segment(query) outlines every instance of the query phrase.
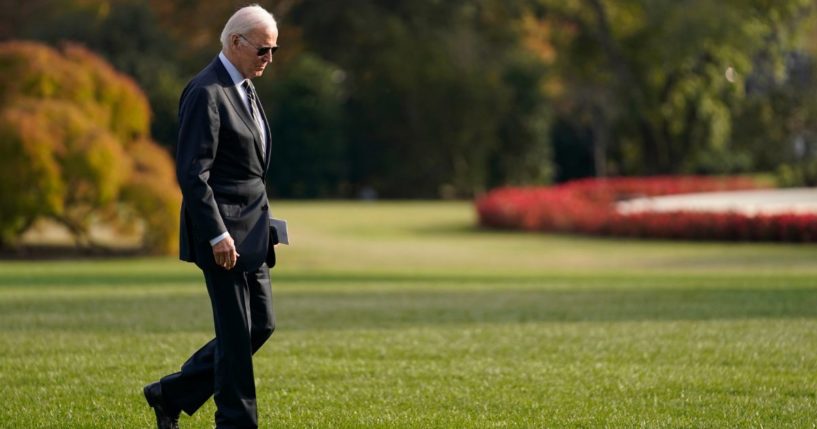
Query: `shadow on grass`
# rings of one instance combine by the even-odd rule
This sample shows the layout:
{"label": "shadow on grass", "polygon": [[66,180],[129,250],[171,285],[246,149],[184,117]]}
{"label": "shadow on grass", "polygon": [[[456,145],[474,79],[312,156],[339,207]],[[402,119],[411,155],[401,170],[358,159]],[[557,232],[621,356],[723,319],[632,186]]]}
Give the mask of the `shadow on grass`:
{"label": "shadow on grass", "polygon": [[[295,287],[306,284],[312,287],[360,286],[397,285],[428,285],[447,287],[468,287],[472,285],[495,287],[533,286],[546,287],[562,281],[600,289],[623,286],[649,287],[655,284],[670,282],[674,286],[703,285],[714,288],[723,285],[751,286],[755,282],[760,287],[773,286],[777,287],[794,286],[809,288],[813,286],[814,274],[790,273],[759,274],[755,273],[740,274],[682,273],[640,272],[636,275],[627,271],[593,272],[554,272],[545,274],[536,272],[470,272],[463,270],[444,272],[407,271],[403,272],[281,271],[275,268],[271,274],[273,285],[291,285]],[[34,263],[0,270],[0,294],[6,288],[64,288],[67,292],[72,287],[123,287],[132,288],[170,284],[203,285],[203,275],[194,265],[171,261],[157,269],[152,269],[151,262],[135,264],[128,260],[119,260],[106,263],[79,261],[75,264],[63,262],[59,265],[41,265]]]}
{"label": "shadow on grass", "polygon": [[288,320],[292,328],[319,329],[371,328],[450,324],[604,321],[699,320],[769,318],[774,319],[817,318],[817,290],[792,289],[770,290],[720,289],[716,290],[686,289],[657,290],[651,289],[633,290],[586,290],[578,291],[529,290],[366,293],[340,294],[284,294],[279,298],[280,320]]}
{"label": "shadow on grass", "polygon": [[[817,289],[679,289],[597,290],[497,290],[475,291],[287,292],[274,294],[279,330],[300,330],[393,329],[441,325],[480,324],[507,324],[541,322],[685,321],[757,319],[817,319]],[[202,289],[201,295],[148,295],[98,298],[44,297],[19,299],[0,303],[0,330],[51,330],[144,332],[212,331],[208,298]]]}
{"label": "shadow on grass", "polygon": [[0,260],[23,261],[61,260],[82,259],[114,259],[128,257],[145,256],[150,253],[139,247],[115,247],[99,245],[89,246],[67,245],[57,245],[29,244],[15,247],[0,247]]}
{"label": "shadow on grass", "polygon": [[4,286],[21,287],[101,286],[126,287],[130,286],[137,287],[173,283],[185,283],[198,282],[203,284],[203,278],[201,273],[178,272],[178,273],[144,274],[132,273],[108,274],[76,273],[56,278],[52,275],[48,276],[33,275],[3,275],[0,279],[0,292]]}
{"label": "shadow on grass", "polygon": [[[471,274],[454,273],[450,274],[389,273],[379,274],[357,273],[281,273],[273,270],[271,277],[273,284],[290,284],[294,285],[305,284],[330,287],[341,285],[415,284],[467,285],[471,284],[494,285],[512,284],[523,285],[536,285],[565,278],[575,278],[575,275],[543,275]],[[168,272],[124,271],[104,273],[86,271],[65,273],[59,272],[50,272],[42,273],[35,270],[26,273],[0,274],[0,293],[6,287],[57,287],[90,286],[135,287],[168,284],[203,284],[203,274],[195,268]],[[610,275],[597,275],[600,280],[610,281]],[[628,281],[633,282],[633,277],[627,277]],[[593,277],[584,275],[584,279]],[[645,279],[652,277],[644,275]]]}

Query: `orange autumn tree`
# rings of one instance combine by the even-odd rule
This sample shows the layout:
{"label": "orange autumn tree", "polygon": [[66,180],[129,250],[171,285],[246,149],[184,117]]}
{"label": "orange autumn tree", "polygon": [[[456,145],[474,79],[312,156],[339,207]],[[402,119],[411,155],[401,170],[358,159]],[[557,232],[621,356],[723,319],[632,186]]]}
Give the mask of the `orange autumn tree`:
{"label": "orange autumn tree", "polygon": [[175,180],[173,162],[169,154],[149,138],[150,110],[145,96],[130,78],[116,71],[102,59],[83,47],[73,44],[64,44],[58,49],[34,42],[11,41],[0,44],[0,244],[11,244],[38,219],[51,219],[65,226],[80,244],[91,244],[89,232],[92,222],[101,222],[119,226],[142,224],[144,228],[143,243],[146,250],[159,253],[172,252],[176,245],[180,196]]}

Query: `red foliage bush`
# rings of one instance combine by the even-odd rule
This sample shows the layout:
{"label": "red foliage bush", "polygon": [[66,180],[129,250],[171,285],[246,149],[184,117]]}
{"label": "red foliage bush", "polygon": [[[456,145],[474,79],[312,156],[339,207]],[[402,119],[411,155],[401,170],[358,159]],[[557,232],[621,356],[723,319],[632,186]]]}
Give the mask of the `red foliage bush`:
{"label": "red foliage bush", "polygon": [[736,190],[757,189],[764,186],[749,178],[720,178],[689,176],[666,176],[668,177],[584,179],[552,187],[498,188],[477,199],[476,204],[480,225],[495,228],[635,237],[648,237],[672,239],[813,242],[817,239],[817,215],[805,214],[750,215],[735,213],[702,212],[698,211],[619,213],[615,210],[615,202],[635,197]]}

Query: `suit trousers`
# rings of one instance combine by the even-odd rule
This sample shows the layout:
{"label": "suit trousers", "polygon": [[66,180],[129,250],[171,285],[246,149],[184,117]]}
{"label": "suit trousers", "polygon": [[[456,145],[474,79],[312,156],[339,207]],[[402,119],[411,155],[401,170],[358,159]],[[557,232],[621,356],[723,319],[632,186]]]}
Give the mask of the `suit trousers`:
{"label": "suit trousers", "polygon": [[257,428],[257,411],[252,356],[273,333],[275,325],[268,268],[264,263],[258,270],[251,272],[228,271],[218,267],[203,270],[212,307],[216,337],[194,353],[183,365],[180,371],[161,378],[161,387],[166,405],[172,409],[184,410],[190,416],[213,395],[217,408],[215,419],[218,428]]}

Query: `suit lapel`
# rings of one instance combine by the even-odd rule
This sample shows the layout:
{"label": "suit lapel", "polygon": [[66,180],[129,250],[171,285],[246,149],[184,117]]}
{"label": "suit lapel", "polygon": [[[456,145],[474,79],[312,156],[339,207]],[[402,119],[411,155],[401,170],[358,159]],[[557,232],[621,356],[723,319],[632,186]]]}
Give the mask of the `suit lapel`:
{"label": "suit lapel", "polygon": [[258,98],[256,91],[257,110],[260,114],[263,122],[263,126],[265,127],[266,143],[264,146],[265,150],[264,165],[265,171],[268,169],[270,161],[271,149],[271,141],[269,124],[263,108],[262,104]]}
{"label": "suit lapel", "polygon": [[[254,87],[254,86],[250,80],[250,86],[255,96],[255,101],[256,111],[260,116],[262,123],[256,126],[256,148],[264,166],[264,170],[265,172],[269,161],[269,153],[270,149],[269,140],[269,135],[270,135],[266,117],[257,92]],[[265,132],[266,142],[262,142],[262,137],[259,126],[265,127]],[[250,121],[253,121],[250,116]]]}
{"label": "suit lapel", "polygon": [[217,74],[223,85],[222,87],[231,103],[234,110],[242,120],[253,136],[254,144],[257,154],[263,165],[265,159],[262,147],[260,131],[251,116],[246,105],[241,98],[238,87],[233,83],[232,79],[218,57],[214,61]]}

